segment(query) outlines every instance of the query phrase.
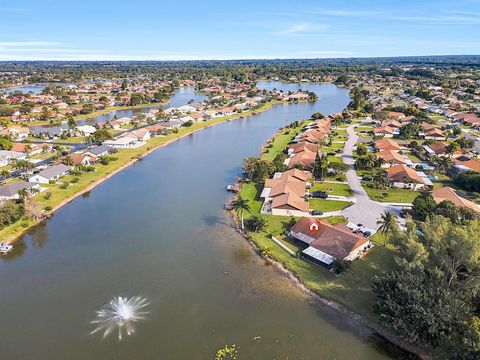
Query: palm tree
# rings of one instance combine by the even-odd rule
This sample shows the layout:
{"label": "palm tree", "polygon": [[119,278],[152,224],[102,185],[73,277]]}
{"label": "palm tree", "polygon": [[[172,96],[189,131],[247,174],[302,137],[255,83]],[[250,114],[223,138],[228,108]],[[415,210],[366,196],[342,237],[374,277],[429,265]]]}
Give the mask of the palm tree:
{"label": "palm tree", "polygon": [[397,230],[398,226],[396,218],[394,214],[390,212],[385,212],[381,215],[381,219],[377,222],[377,224],[382,226],[379,227],[379,231],[384,234],[384,246],[386,246],[387,241],[389,238],[391,233]]}
{"label": "palm tree", "polygon": [[3,179],[3,183],[6,184],[6,182],[9,176],[10,176],[10,172],[7,170],[0,170],[0,177],[1,175]]}
{"label": "palm tree", "polygon": [[453,154],[457,151],[461,149],[461,147],[456,141],[452,142],[446,147],[446,151],[449,155],[450,153],[450,157],[453,157]]}
{"label": "palm tree", "polygon": [[64,164],[68,166],[72,166],[73,165],[73,161],[71,156],[69,155],[67,155],[64,160]]}
{"label": "palm tree", "polygon": [[26,203],[25,202],[29,195],[30,194],[28,190],[26,189],[22,189],[18,191],[18,194],[22,203]]}
{"label": "palm tree", "polygon": [[438,169],[441,173],[445,173],[452,165],[452,161],[450,158],[442,156],[443,157],[437,156],[434,159],[434,160],[438,167]]}
{"label": "palm tree", "polygon": [[247,200],[243,199],[239,196],[237,199],[232,201],[231,206],[236,212],[240,214],[241,218],[241,223],[242,231],[244,228],[244,219],[243,214],[244,216],[244,211],[246,211],[250,212],[250,208]]}

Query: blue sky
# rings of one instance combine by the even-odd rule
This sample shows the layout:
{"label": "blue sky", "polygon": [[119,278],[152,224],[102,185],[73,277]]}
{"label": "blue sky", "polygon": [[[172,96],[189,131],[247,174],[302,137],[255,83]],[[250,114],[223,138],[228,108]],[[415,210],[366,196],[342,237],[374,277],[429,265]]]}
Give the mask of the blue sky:
{"label": "blue sky", "polygon": [[89,0],[72,1],[32,0],[14,1],[0,0],[0,60],[171,60],[212,59],[358,57],[415,55],[480,54],[480,0],[431,1],[411,0],[396,1],[384,0],[289,1],[277,0],[212,1],[204,0],[157,1]]}

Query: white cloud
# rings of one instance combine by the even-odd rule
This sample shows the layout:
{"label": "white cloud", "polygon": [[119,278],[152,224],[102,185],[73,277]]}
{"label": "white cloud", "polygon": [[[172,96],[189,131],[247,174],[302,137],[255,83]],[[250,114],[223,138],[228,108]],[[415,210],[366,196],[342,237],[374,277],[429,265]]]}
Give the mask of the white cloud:
{"label": "white cloud", "polygon": [[361,17],[372,16],[381,14],[382,13],[378,11],[358,10],[350,10],[330,9],[317,9],[310,12],[312,14],[329,16],[340,17]]}
{"label": "white cloud", "polygon": [[312,26],[308,23],[299,23],[290,26],[282,30],[278,31],[279,34],[290,34],[303,32],[310,28]]}
{"label": "white cloud", "polygon": [[389,19],[403,21],[407,21],[427,23],[452,24],[455,25],[463,25],[480,24],[480,17],[474,15],[472,16],[460,14],[447,14],[443,15],[436,15],[408,16],[389,16]]}

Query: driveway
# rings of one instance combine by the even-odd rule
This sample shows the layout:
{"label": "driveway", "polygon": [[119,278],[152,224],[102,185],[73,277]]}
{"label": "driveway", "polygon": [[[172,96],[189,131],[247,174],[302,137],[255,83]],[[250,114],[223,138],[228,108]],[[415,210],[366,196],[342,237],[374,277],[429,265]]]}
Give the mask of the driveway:
{"label": "driveway", "polygon": [[345,144],[343,154],[343,162],[351,167],[346,174],[347,181],[352,190],[353,195],[356,197],[356,202],[342,211],[342,215],[347,218],[350,222],[356,224],[360,223],[371,229],[378,229],[377,221],[381,218],[381,214],[386,211],[393,212],[398,215],[400,211],[400,209],[388,205],[384,205],[374,201],[369,198],[366,192],[363,188],[354,168],[354,164],[353,151],[359,138],[354,129],[355,125],[351,125],[346,130],[349,136]]}

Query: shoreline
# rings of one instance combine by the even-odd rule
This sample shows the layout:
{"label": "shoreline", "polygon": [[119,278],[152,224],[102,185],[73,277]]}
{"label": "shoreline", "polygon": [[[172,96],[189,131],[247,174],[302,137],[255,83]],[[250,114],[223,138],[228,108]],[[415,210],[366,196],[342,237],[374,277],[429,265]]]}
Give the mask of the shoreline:
{"label": "shoreline", "polygon": [[244,231],[240,227],[238,216],[234,210],[229,210],[233,221],[232,227],[245,239],[256,254],[273,266],[276,270],[285,275],[302,291],[319,303],[323,304],[349,318],[358,322],[385,340],[402,350],[414,355],[423,360],[430,360],[431,358],[425,350],[413,344],[407,342],[380,325],[366,319],[361,315],[338,302],[324,297],[320,294],[309,287],[291,270],[282,263],[263,253],[252,238]]}
{"label": "shoreline", "polygon": [[33,221],[26,227],[23,228],[15,234],[5,237],[2,241],[2,243],[9,244],[13,244],[18,241],[29,231],[36,226],[51,218],[58,210],[78,197],[92,190],[102,183],[150,154],[154,151],[170,144],[189,135],[201,130],[234,120],[240,119],[260,113],[269,110],[273,105],[288,104],[290,102],[275,100],[268,103],[264,104],[263,108],[246,112],[247,113],[239,113],[228,116],[218,121],[215,119],[210,120],[212,122],[193,130],[187,132],[158,145],[148,149],[148,143],[145,145],[147,150],[139,155],[141,157],[134,158],[110,172],[110,173],[100,178],[74,194],[66,198],[56,205],[49,211],[44,213],[44,217]]}

